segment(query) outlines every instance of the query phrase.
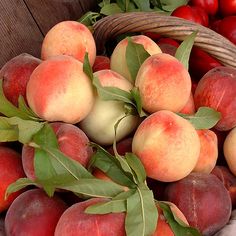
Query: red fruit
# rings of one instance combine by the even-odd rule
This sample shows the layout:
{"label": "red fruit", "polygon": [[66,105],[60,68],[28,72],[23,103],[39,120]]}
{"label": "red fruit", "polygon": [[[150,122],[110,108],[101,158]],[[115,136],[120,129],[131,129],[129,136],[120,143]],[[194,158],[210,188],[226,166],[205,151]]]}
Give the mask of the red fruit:
{"label": "red fruit", "polygon": [[198,7],[195,7],[187,5],[184,5],[177,8],[173,11],[171,15],[174,16],[188,20],[192,21],[199,24],[206,26],[208,25],[208,16],[206,12],[202,9]]}
{"label": "red fruit", "polygon": [[205,10],[205,11],[208,15],[212,15],[212,16],[216,14],[218,10],[219,4],[218,5],[218,0],[191,0],[190,4],[193,6],[197,6]]}
{"label": "red fruit", "polygon": [[179,44],[176,40],[169,38],[167,38],[163,37],[159,39],[157,43],[159,44],[157,45],[162,44],[167,44],[177,47],[179,46]]}
{"label": "red fruit", "polygon": [[153,32],[144,32],[143,34],[148,37],[152,39],[153,41],[157,41],[161,36],[160,34]]}
{"label": "red fruit", "polygon": [[200,49],[196,47],[193,47],[191,53],[189,62],[189,66],[190,74],[194,76],[194,78],[199,80],[203,75],[213,68],[218,67],[216,66],[221,66],[221,63],[216,60],[216,59],[212,57],[207,53]]}
{"label": "red fruit", "polygon": [[236,16],[228,16],[224,18],[219,22],[217,32],[222,35],[229,39],[229,40],[235,44],[236,44]]}
{"label": "red fruit", "polygon": [[96,56],[95,61],[92,68],[93,69],[93,73],[94,72],[105,69],[110,69],[110,58],[106,56],[98,56],[100,55]]}
{"label": "red fruit", "polygon": [[236,14],[236,0],[219,0],[219,6],[220,12],[222,15],[223,16],[227,16]]}

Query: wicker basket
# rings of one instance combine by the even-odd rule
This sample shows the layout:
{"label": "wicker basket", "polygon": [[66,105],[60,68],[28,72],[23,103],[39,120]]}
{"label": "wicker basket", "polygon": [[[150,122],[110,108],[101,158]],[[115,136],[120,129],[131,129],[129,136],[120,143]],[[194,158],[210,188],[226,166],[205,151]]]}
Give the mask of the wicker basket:
{"label": "wicker basket", "polygon": [[94,37],[97,44],[97,48],[99,53],[104,52],[105,42],[121,34],[131,32],[155,32],[164,36],[172,38],[178,40],[184,40],[186,36],[190,34],[195,31],[198,31],[198,33],[194,43],[194,45],[199,47],[212,56],[220,61],[223,65],[232,67],[236,68],[236,46],[227,39],[214,31],[199,24],[179,18],[171,16],[161,15],[154,12],[137,12],[133,13],[125,13],[117,14],[103,18],[97,22],[94,26]]}

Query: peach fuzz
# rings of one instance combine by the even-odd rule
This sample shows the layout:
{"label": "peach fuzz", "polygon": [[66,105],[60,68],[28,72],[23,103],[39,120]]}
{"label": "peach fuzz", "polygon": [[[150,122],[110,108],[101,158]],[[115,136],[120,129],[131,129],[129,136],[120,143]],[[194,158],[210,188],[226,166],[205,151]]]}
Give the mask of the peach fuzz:
{"label": "peach fuzz", "polygon": [[47,196],[43,190],[39,189],[33,189],[26,191],[16,198],[8,210],[6,215],[5,222],[6,235],[14,235],[21,236],[25,235],[42,236],[50,236],[54,235],[55,228],[58,221],[63,212],[67,209],[67,205],[59,197],[55,195],[52,197]]}
{"label": "peach fuzz", "polygon": [[188,121],[172,112],[166,110],[162,110],[152,114],[141,123],[134,134],[132,146],[133,153],[139,157],[144,166],[148,177],[165,182],[170,182],[179,180],[185,177],[192,171],[196,164],[200,153],[200,141],[197,133],[194,127]]}
{"label": "peach fuzz", "polygon": [[94,101],[94,90],[90,79],[83,71],[83,64],[77,60],[69,56],[62,55],[54,57],[42,62],[34,71],[31,75],[26,90],[26,94],[29,106],[39,117],[48,121],[62,121],[68,123],[77,123],[86,117],[92,108]]}
{"label": "peach fuzz", "polygon": [[[134,82],[131,77],[131,75],[128,68],[126,60],[126,50],[128,43],[128,39],[126,38],[122,40],[116,45],[116,46],[113,51],[110,60],[110,65],[111,69],[117,72],[133,83]],[[132,42],[143,45],[144,49],[151,55],[155,54],[160,53],[162,52],[159,46],[150,38],[144,35],[135,35],[137,36],[132,36],[130,37],[132,41]]]}
{"label": "peach fuzz", "polygon": [[42,60],[45,60],[53,56],[62,55],[67,55],[72,56],[78,60],[82,62],[84,61],[84,57],[86,52],[88,52],[89,61],[92,67],[95,60],[96,54],[96,47],[94,39],[92,34],[86,26],[76,21],[62,21],[57,24],[48,31],[44,39],[42,44],[41,55]]}
{"label": "peach fuzz", "polygon": [[193,170],[195,172],[209,173],[212,171],[216,164],[218,156],[218,149],[217,138],[216,134],[213,131],[205,129],[203,130],[197,130],[198,136],[199,134],[200,146],[200,154],[196,165]]}
{"label": "peach fuzz", "polygon": [[[97,95],[95,99],[95,102],[93,107],[89,114],[78,124],[81,128],[88,136],[91,140],[96,142],[101,145],[110,145],[114,142],[115,134],[114,127],[118,120],[125,116],[125,112],[124,103],[119,101],[107,100],[103,100]],[[102,87],[115,87],[123,90],[128,92],[132,89],[133,85],[126,79],[122,76],[115,72],[111,70],[101,70],[94,73],[94,76],[98,78],[100,82]],[[117,131],[116,140],[118,142],[132,132],[137,126],[140,120],[138,116],[130,115],[122,120],[119,124]]]}
{"label": "peach fuzz", "polygon": [[41,60],[31,55],[26,53],[22,53],[8,61],[1,69],[0,72],[0,78],[2,78],[2,85],[4,94],[6,97],[13,105],[18,106],[18,100],[20,95],[22,95],[26,102],[26,88],[28,81],[30,78],[30,76],[34,70],[41,62]]}
{"label": "peach fuzz", "polygon": [[[78,162],[85,167],[86,167],[93,153],[92,149],[89,145],[89,140],[87,136],[81,129],[74,125],[70,124],[57,122],[51,124],[52,128],[53,128],[56,135],[60,151],[65,154],[68,158],[72,159]],[[31,147],[25,144],[22,149],[22,161],[23,167],[27,177],[34,180],[35,179],[34,160],[34,148]]]}
{"label": "peach fuzz", "polygon": [[226,161],[231,172],[236,176],[236,128],[233,128],[227,135],[224,142],[223,147],[223,151],[225,158]]}
{"label": "peach fuzz", "polygon": [[186,104],[190,96],[191,90],[191,79],[189,74],[181,62],[180,62],[174,57],[168,54],[163,53],[159,53],[151,56],[144,61],[139,70],[135,82],[135,86],[139,88],[143,107],[147,112],[152,113],[161,110],[169,110],[175,112],[179,112]]}
{"label": "peach fuzz", "polygon": [[19,153],[14,150],[10,148],[1,146],[0,149],[0,201],[0,213],[8,209],[10,205],[11,205],[13,201],[21,192],[21,191],[14,192],[5,199],[5,194],[8,187],[11,184],[20,178],[24,178],[25,177],[25,173],[24,173],[21,161],[21,157]]}
{"label": "peach fuzz", "polygon": [[236,86],[236,69],[228,67],[221,66],[214,68],[207,72],[199,81],[195,91],[194,97],[194,101],[197,109],[202,106],[207,106],[212,108],[216,110],[221,113],[221,117],[220,121],[216,124],[215,128],[221,131],[227,131],[231,129],[236,126],[236,98],[235,94]]}

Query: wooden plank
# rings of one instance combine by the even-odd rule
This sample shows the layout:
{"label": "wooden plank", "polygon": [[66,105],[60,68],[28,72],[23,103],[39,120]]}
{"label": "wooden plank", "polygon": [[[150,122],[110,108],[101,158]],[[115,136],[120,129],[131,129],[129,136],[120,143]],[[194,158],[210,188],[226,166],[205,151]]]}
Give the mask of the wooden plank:
{"label": "wooden plank", "polygon": [[40,54],[40,47],[43,37],[37,25],[33,19],[26,6],[23,0],[0,0],[0,10],[1,14],[0,19],[0,30],[1,34],[0,41],[0,54],[1,52],[0,61],[0,68],[9,60],[13,57],[21,53],[26,52],[33,55],[38,57]]}
{"label": "wooden plank", "polygon": [[84,13],[86,11],[87,11],[97,5],[96,0],[49,0],[24,0],[38,25],[44,35],[48,32],[49,29],[57,23],[64,20],[76,20],[80,18]]}

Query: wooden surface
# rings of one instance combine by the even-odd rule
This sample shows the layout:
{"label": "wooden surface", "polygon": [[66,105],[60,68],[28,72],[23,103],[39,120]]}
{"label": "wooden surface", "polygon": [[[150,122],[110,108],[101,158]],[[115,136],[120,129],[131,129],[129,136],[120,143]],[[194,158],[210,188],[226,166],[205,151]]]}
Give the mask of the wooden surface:
{"label": "wooden surface", "polygon": [[40,57],[40,50],[43,37],[52,26],[61,21],[69,19],[72,20],[77,20],[87,11],[94,8],[96,5],[96,0],[1,0],[0,3],[0,53],[0,69],[8,60],[21,53],[26,52],[37,57]]}

